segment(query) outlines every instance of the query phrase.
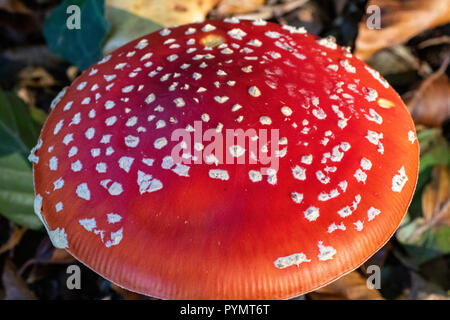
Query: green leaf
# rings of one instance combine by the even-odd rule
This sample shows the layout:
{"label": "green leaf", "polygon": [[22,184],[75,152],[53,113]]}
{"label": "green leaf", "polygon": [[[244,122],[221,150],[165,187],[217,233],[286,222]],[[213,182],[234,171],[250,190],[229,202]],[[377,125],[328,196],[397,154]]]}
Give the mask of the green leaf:
{"label": "green leaf", "polygon": [[421,154],[418,179],[414,196],[409,208],[409,212],[412,218],[421,216],[422,204],[422,193],[425,186],[431,179],[433,167],[437,165],[450,165],[450,148],[448,143],[442,134],[442,129],[431,128],[433,129],[426,129],[421,131],[417,134],[420,145]]}
{"label": "green leaf", "polygon": [[46,120],[48,115],[43,110],[36,107],[30,107],[30,114],[33,120],[35,121],[39,128],[42,127]]}
{"label": "green leaf", "polygon": [[136,15],[125,10],[120,9],[110,6],[106,6],[106,17],[112,27],[105,43],[104,50],[104,54],[111,52],[125,44],[147,34],[163,28],[164,27],[151,20]]}
{"label": "green leaf", "polygon": [[42,226],[40,221],[34,213],[33,205],[34,197],[33,178],[30,163],[26,160],[31,150],[38,140],[41,125],[32,118],[29,106],[13,93],[0,90],[0,198],[0,214],[16,223],[30,228],[37,229]]}
{"label": "green leaf", "polygon": [[427,128],[417,133],[417,137],[421,146],[421,150],[424,146],[424,144],[426,144],[434,140],[438,137],[441,136],[441,130],[437,128]]}
{"label": "green leaf", "polygon": [[404,245],[404,247],[413,261],[418,265],[430,260],[450,253],[450,227],[446,226],[442,226],[436,229],[429,228],[425,229],[421,232],[415,232],[420,228],[424,227],[425,221],[421,216],[408,223],[406,223],[400,227],[396,234],[396,238]]}
{"label": "green leaf", "polygon": [[424,188],[427,183],[431,180],[432,176],[433,166],[425,168],[422,172],[419,173],[419,174],[415,192],[412,201],[408,210],[412,218],[416,218],[417,217],[422,216],[422,193]]}
{"label": "green leaf", "polygon": [[439,247],[441,251],[446,253],[450,253],[450,227],[448,226],[441,226],[435,231],[436,241],[437,246]]}
{"label": "green leaf", "polygon": [[0,156],[9,155],[15,153],[19,153],[26,158],[30,152],[31,148],[35,145],[39,135],[39,127],[33,120],[30,115],[28,106],[22,100],[12,93],[0,91]]}
{"label": "green leaf", "polygon": [[421,154],[420,162],[419,173],[421,173],[433,166],[443,164],[443,165],[448,164],[450,165],[450,147],[448,143],[442,134],[442,129],[427,129],[418,133],[418,138],[420,146]]}
{"label": "green leaf", "polygon": [[[66,60],[74,64],[82,70],[86,69],[102,57],[102,45],[108,30],[108,24],[104,15],[104,0],[64,0],[50,15],[46,20],[43,31],[48,45],[51,50]],[[67,8],[72,5],[77,5],[81,11],[80,29],[69,29],[67,24],[72,15],[77,13],[67,13]]]}
{"label": "green leaf", "polygon": [[426,168],[432,167],[436,165],[445,165],[450,163],[450,154],[449,149],[447,144],[441,144],[433,147],[421,157],[420,162],[419,173],[423,172]]}
{"label": "green leaf", "polygon": [[0,214],[20,225],[33,229],[38,229],[42,227],[40,220],[34,213],[33,205],[34,199],[34,192],[32,171],[27,162],[20,154],[16,153],[6,156],[0,157]]}

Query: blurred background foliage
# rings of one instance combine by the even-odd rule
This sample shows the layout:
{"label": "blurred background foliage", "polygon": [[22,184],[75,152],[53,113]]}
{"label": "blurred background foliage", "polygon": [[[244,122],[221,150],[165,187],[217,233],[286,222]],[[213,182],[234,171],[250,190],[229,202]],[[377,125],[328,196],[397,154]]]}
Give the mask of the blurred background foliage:
{"label": "blurred background foliage", "polygon": [[[381,249],[357,270],[327,286],[298,299],[450,299],[450,86],[449,82],[450,44],[450,1],[444,0],[140,0],[0,0],[0,299],[150,299],[114,286],[83,266],[82,289],[70,291],[66,287],[66,266],[77,262],[63,250],[53,248],[33,210],[33,188],[32,169],[27,157],[36,142],[52,101],[59,91],[70,84],[80,73],[107,53],[136,38],[164,27],[204,20],[229,17],[262,18],[276,23],[303,26],[311,33],[321,36],[334,36],[340,45],[350,47],[355,54],[380,72],[402,96],[415,122],[421,149],[421,160],[418,185],[409,210],[395,236]],[[81,30],[67,30],[66,25],[66,7],[72,4],[80,5],[82,25]],[[381,290],[369,290],[366,285],[367,267],[373,264],[380,265],[382,274]],[[381,30],[373,30],[366,27],[365,7],[376,4],[381,10]]]}

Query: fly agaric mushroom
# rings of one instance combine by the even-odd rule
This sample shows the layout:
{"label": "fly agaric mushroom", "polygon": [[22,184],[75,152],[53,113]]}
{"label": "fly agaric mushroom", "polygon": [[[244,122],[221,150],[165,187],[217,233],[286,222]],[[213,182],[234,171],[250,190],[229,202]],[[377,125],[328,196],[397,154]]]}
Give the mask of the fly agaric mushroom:
{"label": "fly agaric mushroom", "polygon": [[[56,98],[40,139],[30,158],[34,162],[35,208],[56,247],[63,248],[102,276],[127,289],[156,297],[171,299],[285,299],[316,289],[355,269],[387,242],[402,220],[412,197],[418,174],[418,146],[413,122],[399,96],[377,72],[329,39],[320,39],[302,30],[261,21],[243,21],[229,19],[169,28],[147,35],[120,48],[87,70]],[[209,139],[200,134],[212,130],[227,141],[222,151],[207,147]],[[174,131],[194,138],[190,144],[174,138]],[[277,166],[264,164],[260,155],[270,156]],[[238,143],[229,141],[239,137],[239,132],[249,135]],[[264,131],[272,133],[270,142],[261,135]],[[176,159],[173,152],[177,147],[182,155]]]}

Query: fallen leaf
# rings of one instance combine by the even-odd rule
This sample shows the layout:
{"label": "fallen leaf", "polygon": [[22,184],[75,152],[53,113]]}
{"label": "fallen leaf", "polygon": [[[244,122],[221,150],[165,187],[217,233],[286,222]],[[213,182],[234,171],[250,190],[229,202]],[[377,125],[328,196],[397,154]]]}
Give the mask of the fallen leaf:
{"label": "fallen leaf", "polygon": [[20,225],[36,230],[41,228],[42,224],[40,220],[34,213],[33,207],[34,195],[32,171],[27,161],[19,154],[16,153],[8,156],[0,156],[0,214],[10,220]]}
{"label": "fallen leaf", "polygon": [[56,248],[53,252],[52,256],[50,260],[50,263],[63,264],[67,264],[75,262],[75,258],[69,253],[66,250],[62,249],[58,249]]}
{"label": "fallen leaf", "polygon": [[422,300],[450,300],[450,296],[446,296],[439,294],[435,294],[431,293],[433,294],[426,294],[422,296]]}
{"label": "fallen leaf", "polygon": [[368,6],[375,5],[381,9],[381,29],[368,29],[366,22],[369,16],[366,15],[359,24],[359,31],[355,46],[355,54],[359,57],[364,60],[368,59],[373,53],[381,49],[405,42],[414,36],[428,29],[445,24],[450,22],[450,2],[447,0],[434,0],[430,1],[416,0],[402,1],[404,0],[370,0]]}
{"label": "fallen leaf", "polygon": [[383,300],[383,298],[377,289],[369,289],[365,278],[356,271],[353,271],[328,285],[308,294],[309,297],[314,300]]}
{"label": "fallen leaf", "polygon": [[18,0],[0,0],[0,10],[4,10],[11,13],[30,14],[30,10],[24,5],[22,1]]}
{"label": "fallen leaf", "polygon": [[433,167],[431,182],[426,185],[422,193],[422,213],[423,217],[419,217],[402,225],[396,235],[398,240],[403,243],[406,249],[409,253],[419,264],[450,252],[450,167],[446,164],[442,165],[437,165]]}
{"label": "fallen leaf", "polygon": [[0,156],[10,155],[15,153],[19,153],[25,157],[28,157],[32,148],[36,143],[38,139],[40,128],[33,121],[29,113],[29,106],[12,92],[5,92],[0,89],[0,135],[1,139],[0,150]]}
{"label": "fallen leaf", "polygon": [[163,26],[147,18],[143,18],[128,11],[110,6],[106,6],[106,17],[110,25],[110,31],[103,47],[103,53],[106,55],[129,42],[147,34],[163,28]]}
{"label": "fallen leaf", "polygon": [[418,59],[414,56],[409,48],[403,45],[397,45],[391,47],[384,50],[379,51],[371,56],[367,61],[368,64],[373,68],[374,68],[384,76],[391,74],[396,74],[409,72],[413,70],[418,70],[420,67]]}
{"label": "fallen leaf", "polygon": [[56,85],[56,82],[52,75],[43,68],[41,67],[35,67],[31,66],[25,68],[20,71],[19,76],[19,87],[48,87]]}
{"label": "fallen leaf", "polygon": [[111,28],[110,32],[104,45],[103,53],[107,54],[129,42],[147,34],[163,28],[168,27],[201,21],[205,19],[207,13],[217,4],[219,0],[167,0],[163,1],[157,0],[131,0],[127,1],[117,0],[106,0],[106,16]]}
{"label": "fallen leaf", "polygon": [[12,249],[19,243],[27,229],[28,228],[22,228],[15,226],[12,233],[7,242],[3,244],[0,248],[0,255]]}
{"label": "fallen leaf", "polygon": [[79,69],[75,66],[69,66],[66,71],[66,75],[70,82],[73,82],[81,73]]}
{"label": "fallen leaf", "polygon": [[429,129],[418,132],[418,138],[420,146],[420,157],[419,174],[424,172],[429,169],[437,165],[450,165],[450,144],[446,140],[443,135],[442,129],[434,128],[433,129]]}
{"label": "fallen leaf", "polygon": [[226,15],[239,14],[251,12],[256,10],[264,4],[265,0],[244,0],[246,1],[238,0],[221,0],[216,9],[217,13],[222,15]]}
{"label": "fallen leaf", "polygon": [[[414,55],[409,47],[400,44],[375,52],[370,58],[366,60],[366,63],[376,70],[395,88],[400,91],[406,91],[420,81],[421,81],[424,76],[429,76],[433,71],[429,68],[428,64],[422,62]],[[411,96],[415,94],[415,92],[409,92]]]}
{"label": "fallen leaf", "polygon": [[433,226],[446,225],[450,226],[450,168],[444,165],[433,167],[432,180],[424,189],[422,196],[422,204],[423,216],[428,223]]}
{"label": "fallen leaf", "polygon": [[27,286],[24,280],[17,274],[16,269],[13,263],[9,259],[5,261],[3,270],[2,279],[3,285],[5,292],[5,300],[35,300],[37,299],[35,295]]}
{"label": "fallen leaf", "polygon": [[131,0],[127,1],[119,0],[106,0],[106,5],[129,12],[143,18],[149,19],[163,26],[168,27],[190,23],[204,20],[207,13],[220,1],[218,0],[144,0]]}
{"label": "fallen leaf", "polygon": [[20,225],[28,227],[32,229],[38,229],[42,227],[40,220],[34,213],[33,207],[34,197],[34,193],[32,171],[30,164],[25,158],[29,155],[31,147],[36,143],[39,132],[39,126],[34,122],[29,113],[28,106],[21,100],[11,93],[0,91],[0,136],[1,140],[0,149],[0,214],[12,221]]}
{"label": "fallen leaf", "polygon": [[407,101],[408,108],[415,122],[429,126],[436,127],[441,125],[446,119],[450,117],[450,83],[445,71],[449,63],[449,59],[447,59],[438,71],[437,71],[423,81],[420,87],[415,93],[413,97],[410,101]]}
{"label": "fallen leaf", "polygon": [[397,239],[403,246],[407,253],[409,258],[413,261],[415,265],[419,265],[436,258],[450,253],[450,227],[446,226],[442,226],[431,229],[424,217],[418,217],[406,222],[399,228],[395,235]]}

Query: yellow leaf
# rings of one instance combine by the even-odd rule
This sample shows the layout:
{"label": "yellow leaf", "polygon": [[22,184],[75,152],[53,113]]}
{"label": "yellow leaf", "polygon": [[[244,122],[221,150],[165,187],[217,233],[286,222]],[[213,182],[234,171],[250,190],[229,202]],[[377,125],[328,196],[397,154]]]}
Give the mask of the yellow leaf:
{"label": "yellow leaf", "polygon": [[241,14],[251,12],[256,10],[260,8],[264,4],[264,0],[222,0],[217,7],[217,13],[223,15]]}
{"label": "yellow leaf", "polygon": [[207,14],[220,0],[135,0],[126,1],[120,0],[106,0],[106,5],[129,12],[140,17],[146,18],[166,27],[185,24],[204,20]]}

